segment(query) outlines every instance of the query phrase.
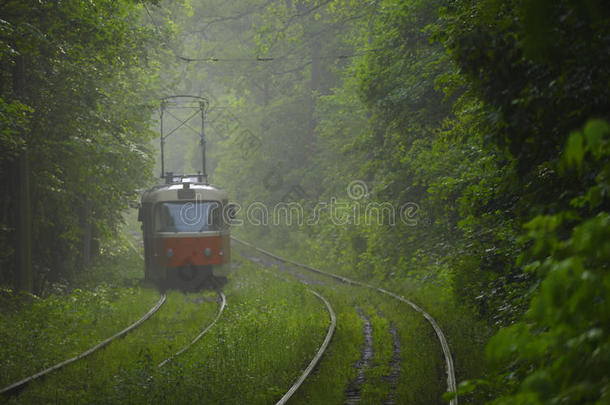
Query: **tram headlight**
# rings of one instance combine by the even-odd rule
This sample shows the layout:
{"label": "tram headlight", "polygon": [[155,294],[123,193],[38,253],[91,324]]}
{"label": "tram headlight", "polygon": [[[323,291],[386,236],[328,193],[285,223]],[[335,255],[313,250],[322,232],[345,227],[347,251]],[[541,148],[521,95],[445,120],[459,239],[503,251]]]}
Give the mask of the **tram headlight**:
{"label": "tram headlight", "polygon": [[173,258],[174,254],[173,250],[170,248],[171,249],[167,249],[166,253],[166,257],[169,259]]}
{"label": "tram headlight", "polygon": [[210,248],[205,248],[204,253],[205,256],[207,257],[211,256],[212,252]]}
{"label": "tram headlight", "polygon": [[219,250],[219,254],[218,252],[219,256],[223,256],[223,251],[221,250]]}

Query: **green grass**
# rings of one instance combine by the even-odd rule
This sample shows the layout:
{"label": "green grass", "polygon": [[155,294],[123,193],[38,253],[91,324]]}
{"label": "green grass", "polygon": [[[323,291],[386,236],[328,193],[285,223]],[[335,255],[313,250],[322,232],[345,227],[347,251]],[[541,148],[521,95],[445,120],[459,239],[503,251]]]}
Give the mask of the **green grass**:
{"label": "green grass", "polygon": [[[389,396],[389,383],[382,378],[390,373],[389,362],[392,355],[392,336],[389,331],[389,321],[393,322],[399,336],[401,348],[401,370],[395,397],[396,403],[420,404],[443,403],[441,397],[446,388],[445,364],[440,344],[432,328],[422,315],[416,312],[408,305],[371,289],[341,284],[330,278],[300,269],[299,272],[312,283],[312,288],[327,298],[337,314],[337,329],[329,349],[322,359],[316,372],[297,392],[292,403],[303,404],[339,404],[344,402],[346,388],[356,375],[357,371],[353,366],[360,358],[364,342],[362,322],[355,308],[360,307],[372,321],[373,330],[374,357],[370,368],[366,370],[366,381],[362,388],[362,403],[373,404],[381,403]],[[381,311],[385,317],[380,317],[376,311]],[[237,247],[236,252],[247,248]]]}
{"label": "green grass", "polygon": [[[295,249],[293,245],[286,244],[284,248],[271,247],[271,241],[260,238],[263,247],[278,255],[334,273],[342,275],[383,287],[413,301],[434,317],[441,328],[449,344],[454,362],[455,371],[458,382],[472,378],[478,378],[486,373],[488,366],[485,359],[485,345],[493,331],[491,327],[475,317],[476,310],[466,307],[462,303],[457,301],[451,289],[450,279],[432,277],[426,280],[413,279],[408,277],[383,280],[364,280],[353,274],[353,269],[346,267],[337,267],[332,263],[327,262],[324,257],[314,254],[308,249]],[[445,378],[444,363],[438,367],[439,381],[444,384]],[[436,274],[450,274],[449,269],[431,268],[429,273]],[[439,347],[438,339],[432,331],[429,336],[423,337]],[[422,319],[413,321],[421,324],[422,331],[427,329],[429,325],[418,313],[416,316]],[[390,319],[397,323],[391,316],[398,308],[383,313]],[[409,307],[389,298],[390,302],[394,301],[396,306]],[[297,233],[296,237],[306,241],[306,236]],[[246,234],[245,241],[254,241],[253,237]],[[416,339],[409,344],[417,343]],[[409,398],[405,393],[403,398]]]}
{"label": "green grass", "polygon": [[316,371],[303,385],[297,392],[292,403],[299,404],[343,404],[345,389],[348,383],[356,377],[357,371],[352,365],[360,358],[361,350],[364,340],[362,332],[362,321],[352,305],[352,297],[344,292],[339,292],[330,295],[328,291],[322,291],[318,286],[317,290],[328,299],[337,316],[337,328],[330,346],[318,366]]}
{"label": "green grass", "polygon": [[44,298],[23,294],[7,289],[0,290],[0,380],[0,386],[4,387],[83,352],[105,339],[115,334],[140,318],[158,301],[160,295],[156,289],[140,287],[143,270],[143,260],[126,242],[122,237],[102,247],[102,254],[96,258],[91,267],[79,273],[71,283],[64,282],[47,285]]}
{"label": "green grass", "polygon": [[[296,380],[315,354],[325,335],[329,320],[324,304],[300,284],[277,276],[273,272],[248,263],[242,263],[240,268],[232,277],[227,289],[228,306],[226,315],[212,331],[210,336],[180,363],[176,363],[168,369],[166,374],[157,375],[158,380],[156,384],[158,395],[169,403],[178,403],[181,399],[188,398],[187,403],[213,403],[268,404],[277,401]],[[168,387],[168,380],[176,379],[176,375],[181,376],[174,387]]]}
{"label": "green grass", "polygon": [[122,403],[129,402],[133,391],[146,387],[149,374],[156,372],[157,365],[190,342],[215,316],[218,309],[215,292],[188,294],[173,291],[168,293],[167,301],[157,314],[123,339],[118,340],[87,358],[70,365],[40,381],[30,385],[18,399],[18,403],[53,403],[57,397],[62,403]]}
{"label": "green grass", "polygon": [[[338,328],[328,353],[323,357],[317,374],[307,381],[297,393],[294,403],[303,404],[340,404],[345,400],[344,390],[356,375],[357,371],[353,366],[360,357],[364,341],[362,326],[362,321],[355,310],[356,306],[360,307],[371,320],[373,327],[373,344],[374,354],[371,365],[366,371],[366,380],[362,387],[361,404],[380,404],[389,396],[389,384],[381,377],[389,374],[389,360],[392,355],[392,337],[389,331],[389,320],[393,322],[399,334],[401,346],[401,372],[395,399],[397,403],[420,404],[442,403],[441,396],[444,391],[444,363],[439,345],[432,329],[424,318],[415,312],[410,307],[365,288],[341,285],[329,280],[327,286],[315,288],[328,299],[337,312]],[[376,311],[380,309],[387,318],[380,317]]]}
{"label": "green grass", "polygon": [[[211,301],[195,302],[202,294],[170,293],[165,307],[149,321],[133,333],[86,359],[78,362],[30,386],[16,401],[20,403],[68,403],[112,404],[117,403],[177,403],[256,403],[267,404],[279,399],[298,377],[314,355],[324,338],[329,321],[324,304],[299,283],[279,277],[275,272],[243,262],[224,289],[227,299],[227,308],[218,323],[188,351],[160,369],[156,365],[195,337],[213,318],[219,305]],[[215,293],[206,292],[208,299]]]}
{"label": "green grass", "polygon": [[385,296],[377,296],[378,307],[393,323],[399,335],[401,348],[401,367],[400,378],[396,395],[396,403],[425,404],[443,403],[441,397],[446,389],[445,363],[439,341],[432,327],[425,318],[406,304]]}
{"label": "green grass", "polygon": [[139,288],[114,287],[107,284],[101,284],[91,290],[76,289],[67,295],[53,295],[44,300],[36,300],[16,311],[0,313],[0,385],[5,386],[82,352],[129,325],[146,313],[159,298],[158,292]]}
{"label": "green grass", "polygon": [[[215,292],[210,291],[195,294],[169,293],[165,306],[140,328],[97,353],[30,385],[13,403],[170,404],[230,403],[241,404],[267,404],[276,402],[297,379],[313,357],[324,339],[329,323],[329,317],[324,304],[306,289],[314,289],[328,299],[337,314],[337,329],[329,349],[312,375],[297,392],[291,403],[301,404],[339,404],[344,402],[346,386],[358,373],[353,366],[360,358],[364,340],[361,320],[355,308],[360,307],[373,323],[374,358],[366,373],[366,381],[362,388],[362,404],[381,404],[389,395],[389,383],[383,378],[391,372],[392,339],[388,324],[392,321],[399,334],[401,346],[401,372],[395,397],[397,403],[421,404],[440,403],[445,379],[444,362],[436,336],[427,321],[407,305],[366,288],[344,285],[326,277],[300,271],[311,284],[306,288],[293,274],[252,264],[241,258],[236,248],[233,260],[238,266],[223,289],[227,297],[227,308],[218,323],[191,349],[159,370],[157,365],[189,342],[213,319],[218,309]],[[136,286],[142,278],[142,262],[136,253],[119,243],[97,268],[80,281],[90,289],[75,290],[70,294],[24,304],[21,309],[6,313],[5,326],[20,322],[23,326],[10,337],[2,338],[27,343],[36,354],[29,357],[12,356],[22,371],[38,367],[36,361],[52,353],[66,357],[62,342],[65,334],[79,340],[93,339],[98,326],[141,316],[158,298],[157,291]],[[33,341],[27,332],[45,318],[48,335]],[[113,283],[99,283],[106,275]],[[433,306],[435,312],[444,306]]]}
{"label": "green grass", "polygon": [[362,403],[380,404],[389,397],[390,388],[390,384],[384,377],[389,375],[391,371],[390,362],[393,354],[392,337],[390,333],[390,327],[388,319],[379,315],[377,309],[370,304],[365,306],[364,310],[372,325],[373,341],[373,356],[372,363],[366,371],[366,382],[363,387],[362,392]]}
{"label": "green grass", "polygon": [[[433,316],[442,329],[449,344],[454,363],[457,382],[473,378],[479,378],[485,374],[488,366],[485,356],[485,346],[493,331],[489,324],[475,318],[476,311],[465,306],[456,300],[454,295],[449,292],[443,285],[432,283],[414,283],[410,285],[400,284],[393,287],[394,291],[413,300]],[[463,399],[467,403],[467,398]]]}

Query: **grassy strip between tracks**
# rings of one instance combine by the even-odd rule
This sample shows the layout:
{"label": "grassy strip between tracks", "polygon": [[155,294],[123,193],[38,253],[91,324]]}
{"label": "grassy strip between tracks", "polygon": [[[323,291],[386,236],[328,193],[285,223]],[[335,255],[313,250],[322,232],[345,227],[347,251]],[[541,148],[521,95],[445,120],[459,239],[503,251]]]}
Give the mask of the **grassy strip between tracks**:
{"label": "grassy strip between tracks", "polygon": [[[117,279],[125,280],[134,274],[133,270],[141,272],[142,262],[138,256],[124,248],[117,248],[117,254],[106,256],[95,265],[87,276],[89,280],[81,280],[81,288],[72,289],[66,285],[56,284],[52,287],[55,291],[44,299],[40,299],[33,296],[17,294],[7,289],[0,291],[0,386],[3,387],[83,352],[101,341],[131,324],[147,312],[159,300],[159,293],[155,290],[141,288],[133,284],[114,284]],[[101,282],[98,277],[110,280]]]}
{"label": "grassy strip between tracks", "polygon": [[[330,272],[380,286],[411,300],[420,306],[434,318],[440,326],[448,341],[452,355],[456,374],[457,382],[485,374],[487,366],[484,355],[484,348],[493,331],[486,323],[475,319],[473,313],[477,309],[470,308],[459,302],[451,291],[450,281],[436,278],[432,275],[428,279],[408,278],[390,278],[386,280],[379,280],[372,277],[367,278],[362,275],[353,274],[353,268],[345,264],[338,266],[328,261],[325,257],[311,253],[311,249],[304,249],[299,246],[306,245],[308,239],[301,234],[303,243],[291,248],[287,247],[281,249],[271,241],[260,238],[256,239],[248,234],[239,236],[248,241],[256,241],[257,246],[267,249],[277,255]],[[393,305],[399,305],[394,311],[384,312],[386,316],[396,324],[397,320],[392,318],[390,314],[405,306],[394,301]],[[440,351],[440,345],[436,336],[432,332],[428,338],[432,342],[436,342]],[[400,333],[402,346],[405,348],[404,336],[415,332]],[[443,367],[440,383],[445,383],[445,376]],[[439,273],[447,273],[447,269],[439,269]],[[315,277],[304,271],[310,277]],[[449,401],[440,401],[441,404]],[[399,390],[404,386],[400,385]],[[390,298],[388,302],[393,302]]]}
{"label": "grassy strip between tracks", "polygon": [[[393,323],[400,341],[400,371],[396,389],[393,395],[394,403],[422,404],[445,403],[441,398],[446,389],[445,363],[437,336],[426,319],[406,304],[367,288],[342,284],[328,277],[280,264],[279,269],[286,269],[282,273],[288,278],[296,269],[300,279],[304,279],[317,291],[327,298],[337,314],[337,330],[329,349],[312,377],[308,379],[294,397],[292,403],[305,404],[341,404],[346,400],[345,389],[356,376],[358,371],[354,366],[360,358],[364,344],[363,323],[355,308],[360,308],[371,321],[373,329],[373,357],[369,368],[365,369],[365,381],[361,388],[361,404],[379,404],[389,399],[391,390],[388,376],[391,372],[391,359],[393,352],[393,337],[389,329],[389,322]],[[249,249],[238,245],[237,250],[252,254]]]}
{"label": "grassy strip between tracks", "polygon": [[[186,295],[172,291],[164,308],[138,330],[87,359],[76,363],[33,384],[18,397],[11,399],[15,403],[91,403],[96,404],[133,403],[185,404],[194,403],[230,403],[269,404],[279,399],[305,368],[323,339],[328,325],[328,315],[322,303],[288,273],[263,268],[240,260],[236,253],[234,260],[238,266],[224,290],[229,304],[219,323],[189,351],[160,370],[156,365],[189,341],[213,319],[218,308],[214,292]],[[423,319],[404,305],[384,298],[368,290],[339,284],[321,276],[322,285],[312,284],[312,288],[323,294],[330,301],[338,316],[338,327],[331,345],[314,374],[297,392],[291,403],[326,404],[343,403],[346,385],[356,376],[357,370],[353,366],[360,357],[363,343],[362,322],[354,308],[358,305],[373,322],[374,356],[362,389],[362,403],[382,403],[388,396],[389,384],[384,377],[389,374],[389,359],[392,354],[392,337],[388,329],[389,320],[394,323],[401,339],[401,373],[395,398],[397,403],[436,403],[443,388],[429,382],[442,380],[443,367],[433,333]],[[157,291],[127,287],[139,294],[150,294],[151,305],[158,296]],[[128,302],[121,310],[139,312]]]}
{"label": "grassy strip between tracks", "polygon": [[157,367],[158,363],[189,341],[214,318],[219,304],[206,300],[216,295],[212,291],[201,293],[185,295],[177,292],[171,292],[164,307],[149,321],[136,331],[89,358],[68,367],[31,386],[14,401],[21,403],[87,403],[92,404],[139,403],[178,404],[225,403],[269,404],[280,398],[306,367],[324,338],[329,321],[325,306],[300,283],[278,277],[273,271],[246,263],[238,263],[238,267],[223,289],[227,297],[227,307],[218,323],[188,351],[162,368]]}
{"label": "grassy strip between tracks", "polygon": [[194,294],[185,294],[175,291],[169,291],[165,305],[150,320],[124,338],[113,342],[106,348],[47,377],[42,381],[32,384],[16,399],[14,403],[104,403],[108,404],[131,403],[132,391],[145,390],[149,383],[149,376],[155,372],[159,363],[186,345],[213,319],[218,309],[217,294],[212,291]]}
{"label": "grassy strip between tracks", "polygon": [[[327,286],[317,286],[316,290],[323,294],[331,303],[337,313],[338,325],[336,334],[329,350],[319,365],[317,373],[305,383],[295,396],[293,403],[304,404],[340,404],[345,402],[345,389],[358,373],[355,364],[360,359],[364,341],[362,322],[354,308],[359,307],[371,321],[373,329],[373,357],[368,368],[364,369],[365,380],[361,387],[361,404],[381,404],[390,397],[390,384],[388,378],[391,371],[390,361],[393,351],[393,340],[389,328],[389,321],[393,322],[400,339],[401,353],[401,368],[394,397],[395,403],[423,404],[442,403],[441,396],[444,391],[444,363],[432,329],[423,318],[408,307],[379,296],[370,290],[328,282]],[[430,383],[438,380],[441,384]],[[378,311],[382,312],[384,316],[379,316]]]}

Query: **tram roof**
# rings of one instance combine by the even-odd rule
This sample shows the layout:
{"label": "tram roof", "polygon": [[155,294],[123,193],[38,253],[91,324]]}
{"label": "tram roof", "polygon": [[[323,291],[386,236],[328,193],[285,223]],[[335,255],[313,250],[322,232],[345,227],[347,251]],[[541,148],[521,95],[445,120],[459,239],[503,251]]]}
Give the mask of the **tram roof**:
{"label": "tram roof", "polygon": [[154,187],[146,192],[142,195],[142,202],[147,203],[153,203],[161,201],[192,201],[196,200],[205,201],[218,201],[227,200],[228,196],[226,192],[213,186],[205,184],[199,183],[182,182],[162,185]]}

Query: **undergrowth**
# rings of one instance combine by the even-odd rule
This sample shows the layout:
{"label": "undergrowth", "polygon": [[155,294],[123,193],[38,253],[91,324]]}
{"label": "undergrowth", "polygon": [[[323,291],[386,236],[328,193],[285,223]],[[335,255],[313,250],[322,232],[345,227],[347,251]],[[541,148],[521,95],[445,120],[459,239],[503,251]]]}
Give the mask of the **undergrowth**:
{"label": "undergrowth", "polygon": [[216,325],[189,350],[159,369],[158,364],[193,338],[210,323],[218,308],[212,291],[194,294],[170,293],[165,307],[149,321],[124,339],[113,343],[104,350],[65,368],[39,383],[34,384],[18,398],[20,403],[49,403],[60,397],[62,403],[85,403],[102,404],[127,403],[136,404],[145,403],[174,404],[193,403],[271,403],[281,397],[298,377],[314,355],[324,338],[329,320],[323,304],[301,284],[277,276],[274,272],[246,263],[240,263],[224,289],[227,299],[227,308]]}
{"label": "undergrowth", "polygon": [[157,290],[140,288],[131,278],[142,272],[142,262],[135,252],[114,246],[111,254],[105,254],[98,258],[93,266],[78,279],[69,284],[55,283],[48,291],[48,295],[44,298],[16,293],[6,288],[2,293],[0,320],[0,386],[3,387],[81,353],[129,325],[145,314],[159,298]]}
{"label": "undergrowth", "polygon": [[[374,278],[365,279],[352,275],[352,268],[330,264],[323,256],[313,254],[311,248],[303,249],[284,242],[283,249],[277,248],[271,237],[257,239],[257,245],[265,248],[276,254],[320,269],[332,273],[339,274],[385,288],[414,302],[435,318],[449,343],[454,363],[457,382],[485,374],[488,367],[485,357],[485,345],[493,331],[487,324],[475,318],[472,309],[467,307],[464,303],[456,301],[448,280],[433,278],[406,278],[382,280]],[[433,381],[439,381],[441,385],[435,384],[442,392],[446,389],[446,373],[440,343],[430,324],[418,313],[405,304],[388,297],[376,298],[382,295],[369,289],[376,302],[387,302],[387,309],[383,313],[403,331],[400,335],[401,343],[405,351],[424,346],[430,351],[425,355],[418,351],[413,352],[413,357],[403,356],[402,365],[404,369],[403,378],[412,379],[405,384],[401,381],[400,387],[396,395],[409,403],[427,403],[418,387],[409,392],[411,384],[423,386]],[[415,375],[425,368],[427,360],[419,362],[420,357],[434,356],[434,365],[428,364],[432,373],[425,377]],[[362,305],[362,297],[369,295],[360,292],[354,295],[360,298],[352,300],[350,305]],[[384,352],[389,350],[390,340],[389,334],[385,332]],[[375,398],[374,391],[386,391],[371,387],[365,389],[364,395],[368,396],[367,389],[371,390],[371,398]],[[437,403],[444,403],[439,394],[428,394],[428,400],[433,395]],[[359,325],[356,311],[352,308],[352,320]],[[339,399],[339,388],[335,394],[326,394]],[[384,380],[377,377],[378,383],[387,385]],[[325,282],[336,283],[325,277],[321,277]],[[421,271],[435,273],[435,268]],[[420,365],[413,367],[407,365],[414,362]],[[301,269],[312,278],[319,278]],[[368,314],[374,318],[376,312],[372,311]],[[376,368],[372,373],[383,374]],[[351,333],[356,337],[359,332],[355,330]],[[296,240],[304,235],[295,235]],[[417,324],[417,331],[412,327]],[[425,378],[433,378],[426,382]],[[378,304],[380,310],[383,304]],[[325,385],[321,380],[319,385]],[[341,339],[336,336],[335,341]]]}

